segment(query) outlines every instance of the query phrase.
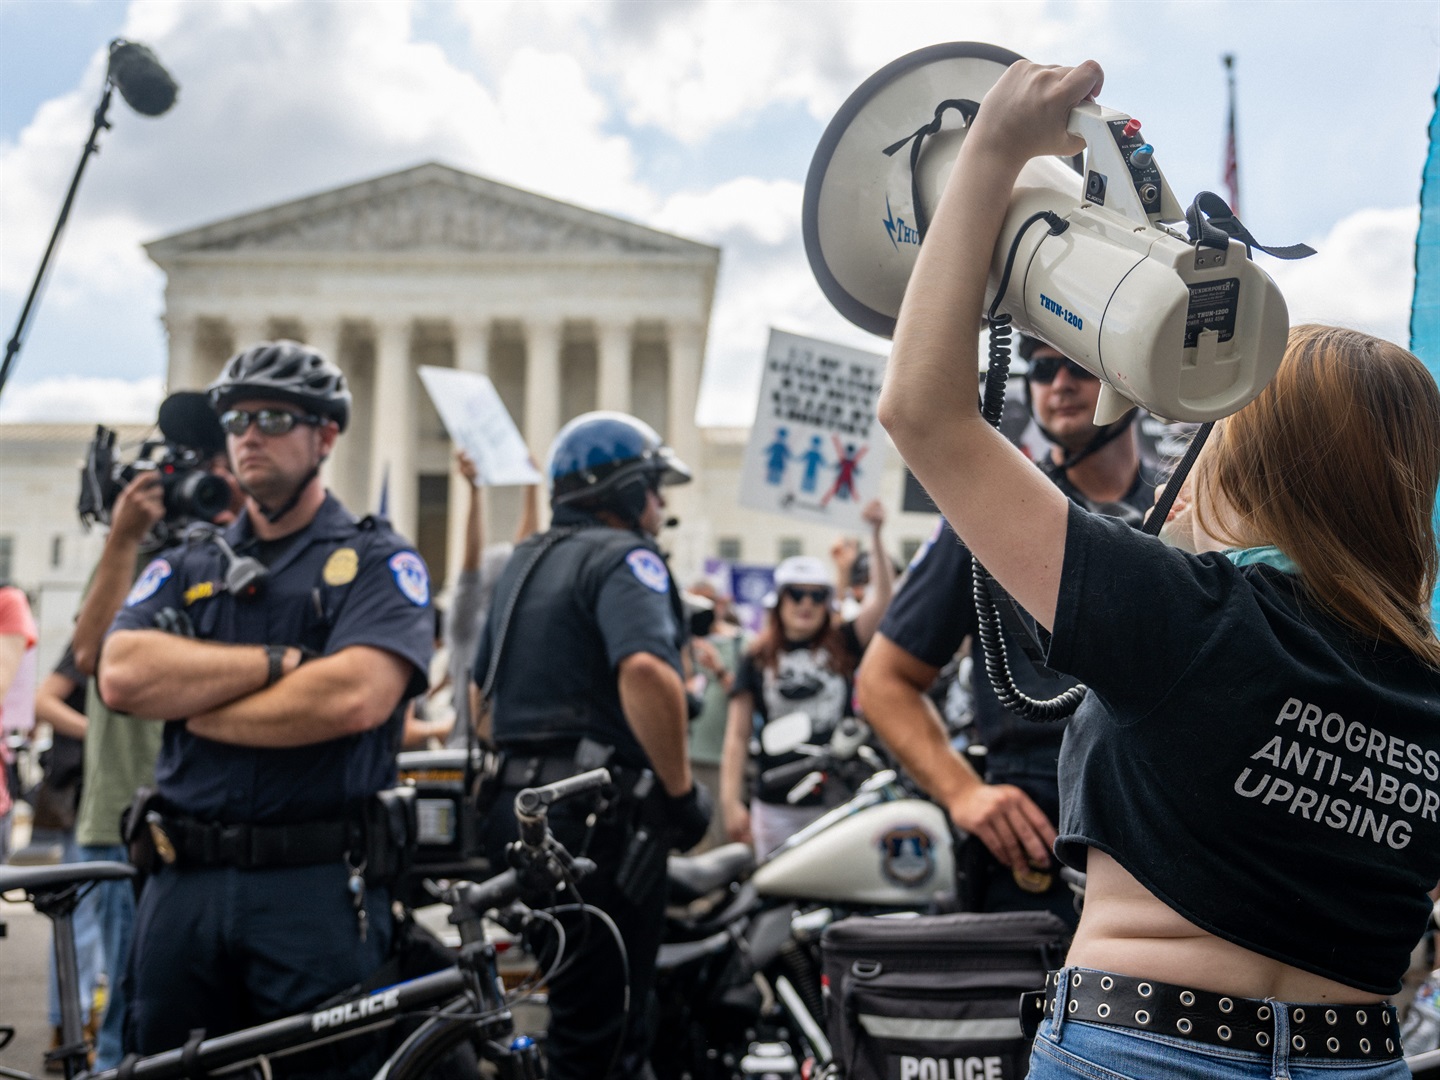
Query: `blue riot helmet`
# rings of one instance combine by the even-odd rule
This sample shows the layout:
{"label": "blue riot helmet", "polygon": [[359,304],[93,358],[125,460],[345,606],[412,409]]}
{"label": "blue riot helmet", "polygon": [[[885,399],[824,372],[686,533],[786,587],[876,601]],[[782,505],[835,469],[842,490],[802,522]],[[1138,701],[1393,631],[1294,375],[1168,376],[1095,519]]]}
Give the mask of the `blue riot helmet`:
{"label": "blue riot helmet", "polygon": [[690,482],[692,473],[650,426],[628,414],[610,411],[584,413],[563,426],[551,446],[547,467],[552,508],[567,505],[590,509],[607,509],[633,524],[644,510],[647,489]]}

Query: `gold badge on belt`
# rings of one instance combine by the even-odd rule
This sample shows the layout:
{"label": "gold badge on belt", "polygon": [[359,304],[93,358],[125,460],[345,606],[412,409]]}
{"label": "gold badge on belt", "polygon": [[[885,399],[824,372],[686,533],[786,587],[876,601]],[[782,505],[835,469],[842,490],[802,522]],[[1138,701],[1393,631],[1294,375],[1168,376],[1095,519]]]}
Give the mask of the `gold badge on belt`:
{"label": "gold badge on belt", "polygon": [[174,846],[170,838],[164,829],[162,819],[157,812],[151,811],[146,816],[146,820],[157,854],[165,864],[172,865],[176,862],[177,854]]}

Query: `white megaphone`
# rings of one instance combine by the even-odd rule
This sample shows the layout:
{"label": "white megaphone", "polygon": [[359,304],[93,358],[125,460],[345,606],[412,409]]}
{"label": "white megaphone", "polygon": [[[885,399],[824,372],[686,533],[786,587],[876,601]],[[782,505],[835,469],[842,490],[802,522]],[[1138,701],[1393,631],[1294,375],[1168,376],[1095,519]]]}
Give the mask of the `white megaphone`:
{"label": "white megaphone", "polygon": [[[1057,235],[1040,226],[1020,234],[1010,280],[999,308],[1023,331],[1050,344],[1104,381],[1094,423],[1104,426],[1136,404],[1170,421],[1202,422],[1230,415],[1253,399],[1274,376],[1286,345],[1289,315],[1277,285],[1248,257],[1246,242],[1211,231],[1206,247],[1166,223],[1185,219],[1135,121],[1122,113],[1087,102],[1073,110],[1068,130],[1087,141],[1083,175],[1061,158],[1034,158],[1021,172],[993,259],[986,301],[992,304],[1008,256],[1025,220],[1043,209],[1060,216],[1070,226]],[[932,46],[897,59],[867,80],[848,98],[826,130],[812,161],[804,194],[803,233],[810,265],[828,299],[849,320],[872,333],[891,337],[927,219],[936,206],[977,104],[1017,55],[994,45],[961,42]],[[1273,252],[1287,258],[1310,252],[1300,247]]]}

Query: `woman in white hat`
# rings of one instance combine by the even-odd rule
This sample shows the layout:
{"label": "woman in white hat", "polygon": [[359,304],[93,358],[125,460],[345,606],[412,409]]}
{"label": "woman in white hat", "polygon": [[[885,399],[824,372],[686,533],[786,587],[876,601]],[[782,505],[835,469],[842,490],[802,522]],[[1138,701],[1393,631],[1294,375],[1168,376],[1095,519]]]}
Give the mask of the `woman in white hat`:
{"label": "woman in white hat", "polygon": [[767,623],[741,661],[731,694],[720,775],[720,800],[728,839],[751,843],[762,859],[791,835],[820,816],[833,801],[834,792],[819,788],[793,805],[785,800],[792,782],[768,786],[762,781],[766,771],[797,759],[799,755],[757,755],[759,781],[747,804],[744,780],[752,742],[766,723],[796,712],[806,712],[812,724],[812,742],[823,742],[841,719],[852,713],[853,676],[863,648],[877,629],[893,590],[892,570],[882,545],[883,508],[877,500],[865,508],[865,517],[872,529],[872,564],[876,569],[864,602],[853,620],[843,620],[836,610],[833,574],[818,557],[797,555],[782,561],[776,570]]}

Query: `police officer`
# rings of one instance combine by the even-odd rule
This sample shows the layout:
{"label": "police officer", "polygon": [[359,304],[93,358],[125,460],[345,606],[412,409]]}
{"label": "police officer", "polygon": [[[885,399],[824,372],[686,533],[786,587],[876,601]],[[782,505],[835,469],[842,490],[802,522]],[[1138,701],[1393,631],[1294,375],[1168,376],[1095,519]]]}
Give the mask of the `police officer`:
{"label": "police officer", "polygon": [[[350,416],[351,397],[340,369],[315,351],[292,341],[257,344],[233,357],[209,389],[247,505],[225,531],[194,534],[144,568],[115,619],[99,660],[99,686],[108,705],[138,715],[168,718],[156,771],[157,802],[148,815],[159,864],[141,896],[132,948],[129,1047],[144,1054],[179,1046],[198,1028],[214,1036],[307,1008],[362,979],[386,958],[392,933],[383,863],[393,863],[400,837],[378,819],[376,793],[391,786],[404,701],[425,690],[433,623],[426,566],[382,519],[357,520],[324,489],[318,473]],[[375,1064],[351,1046],[332,1058],[275,1066],[286,1075],[369,1075]]]}
{"label": "police officer", "polygon": [[[1056,872],[1051,853],[1058,813],[1057,759],[1065,723],[1033,723],[1002,707],[980,661],[970,555],[943,519],[931,540],[916,556],[862,662],[856,683],[861,707],[875,730],[925,790],[948,811],[953,823],[972,837],[962,856],[968,905],[979,911],[1050,909],[1073,926],[1077,918],[1071,894]],[[1133,414],[1100,429],[1091,423],[1101,383],[1093,375],[1039,340],[1023,338],[1019,352],[1029,363],[1025,390],[1035,422],[1052,446],[1047,458],[1037,463],[1070,498],[1096,511],[1129,519],[1138,525],[1153,500],[1153,488],[1141,478],[1139,449],[1131,425]],[[973,677],[978,741],[986,747],[984,778],[951,746],[943,724],[926,691],[967,636],[976,652]],[[1019,639],[1001,624],[1015,682],[1028,696],[1050,698],[1075,684],[1031,660]]]}
{"label": "police officer", "polygon": [[[551,529],[518,545],[499,582],[477,652],[473,677],[489,694],[493,739],[502,756],[497,806],[489,820],[487,850],[492,862],[503,866],[505,845],[514,839],[513,796],[517,790],[601,765],[611,769],[619,794],[590,829],[591,806],[559,803],[551,813],[552,830],[569,850],[592,858],[600,868],[578,884],[581,897],[613,918],[624,944],[624,959],[604,926],[567,916],[566,964],[548,980],[551,1017],[547,1051],[551,1077],[644,1076],[649,1037],[643,1022],[663,920],[667,850],[690,848],[704,836],[710,815],[708,796],[693,783],[687,753],[687,710],[680,655],[684,623],[679,595],[655,539],[664,522],[662,486],[690,481],[690,472],[649,426],[626,414],[596,411],[573,419],[552,444],[548,468],[553,515]],[[624,1006],[626,963],[629,977],[628,1009]]]}

